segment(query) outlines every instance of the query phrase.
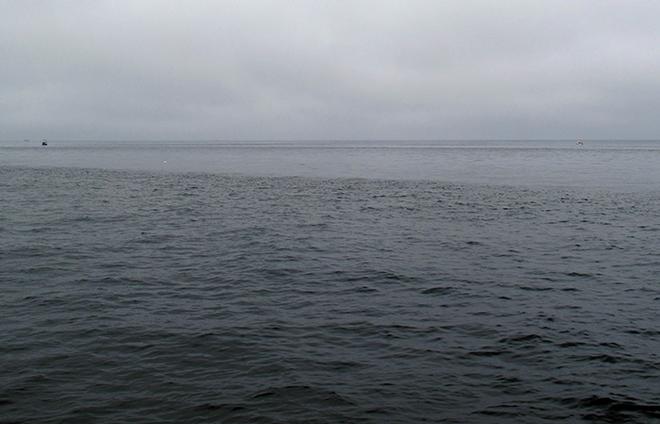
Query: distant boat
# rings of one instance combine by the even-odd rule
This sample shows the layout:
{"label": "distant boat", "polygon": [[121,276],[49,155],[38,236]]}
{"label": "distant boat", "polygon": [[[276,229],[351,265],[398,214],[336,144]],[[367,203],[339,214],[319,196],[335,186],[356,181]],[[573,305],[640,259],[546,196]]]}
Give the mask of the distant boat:
{"label": "distant boat", "polygon": [[26,142],[30,142],[30,139],[25,139],[22,141]]}
{"label": "distant boat", "polygon": [[584,143],[582,142],[584,141],[578,140],[576,141],[576,145],[581,146],[583,146]]}
{"label": "distant boat", "polygon": [[45,139],[43,139],[41,145],[43,146],[47,146],[48,144],[47,145],[47,140]]}

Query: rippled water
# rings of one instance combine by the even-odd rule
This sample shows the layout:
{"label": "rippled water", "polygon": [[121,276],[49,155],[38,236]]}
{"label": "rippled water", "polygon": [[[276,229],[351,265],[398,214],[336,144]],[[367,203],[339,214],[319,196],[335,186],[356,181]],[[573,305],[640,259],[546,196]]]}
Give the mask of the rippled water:
{"label": "rippled water", "polygon": [[[552,185],[558,181],[544,174],[526,184],[492,184],[463,180],[457,173],[444,182],[430,174],[421,179],[343,178],[236,175],[156,169],[90,169],[44,160],[28,168],[16,158],[30,154],[7,149],[0,170],[0,423],[230,422],[409,423],[420,422],[650,422],[660,419],[660,250],[660,191],[653,187],[655,174],[629,171],[628,185]],[[626,152],[611,167],[631,159]],[[273,164],[268,173],[280,173]]]}

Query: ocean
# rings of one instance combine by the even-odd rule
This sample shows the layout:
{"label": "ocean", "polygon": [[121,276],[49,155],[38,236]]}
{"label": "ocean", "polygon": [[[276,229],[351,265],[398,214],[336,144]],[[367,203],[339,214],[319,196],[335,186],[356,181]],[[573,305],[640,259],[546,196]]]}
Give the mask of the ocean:
{"label": "ocean", "polygon": [[660,142],[586,141],[582,147],[571,141],[112,142],[50,141],[46,148],[33,141],[0,142],[0,423],[535,423],[567,422],[646,423],[660,420]]}

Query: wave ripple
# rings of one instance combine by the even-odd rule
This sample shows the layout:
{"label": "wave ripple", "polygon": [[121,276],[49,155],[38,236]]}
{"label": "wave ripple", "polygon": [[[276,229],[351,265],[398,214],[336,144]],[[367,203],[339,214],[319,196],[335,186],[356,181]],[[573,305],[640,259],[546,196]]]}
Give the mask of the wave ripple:
{"label": "wave ripple", "polygon": [[558,188],[444,184],[430,181],[249,177],[67,169],[0,168],[0,232],[0,335],[0,423],[113,422],[193,422],[336,423],[489,422],[541,423],[559,420],[644,423],[660,419],[660,342],[657,274],[660,268],[654,222],[660,222],[660,193],[650,190],[634,193]]}

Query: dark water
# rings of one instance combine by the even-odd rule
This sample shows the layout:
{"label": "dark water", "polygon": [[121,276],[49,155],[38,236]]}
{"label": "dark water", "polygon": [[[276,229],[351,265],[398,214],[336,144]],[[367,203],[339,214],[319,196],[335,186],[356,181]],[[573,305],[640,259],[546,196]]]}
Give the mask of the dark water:
{"label": "dark water", "polygon": [[[608,187],[593,176],[589,185],[557,185],[551,171],[520,184],[473,183],[454,173],[448,182],[433,178],[343,178],[267,176],[183,172],[150,168],[125,170],[76,168],[44,159],[32,168],[17,160],[31,153],[5,149],[0,179],[0,423],[174,423],[237,422],[277,423],[556,422],[660,422],[660,195],[654,173],[644,172],[644,160],[658,151],[649,150],[622,182]],[[630,160],[630,153],[597,152],[587,157],[613,155],[613,170]],[[592,166],[585,170],[589,175],[605,175]],[[477,177],[488,172],[472,168]]]}

